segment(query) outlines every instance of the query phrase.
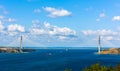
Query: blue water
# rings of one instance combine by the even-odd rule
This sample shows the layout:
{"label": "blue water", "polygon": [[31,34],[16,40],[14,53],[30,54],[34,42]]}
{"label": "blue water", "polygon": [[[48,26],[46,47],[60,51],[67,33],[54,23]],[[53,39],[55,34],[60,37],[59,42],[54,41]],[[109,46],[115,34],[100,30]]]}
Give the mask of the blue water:
{"label": "blue water", "polygon": [[0,71],[64,71],[64,69],[68,68],[73,70],[74,71],[82,71],[84,67],[89,66],[91,64],[99,62],[104,65],[109,65],[116,66],[116,64],[120,62],[120,55],[103,55],[93,54],[98,50],[92,49],[72,49],[67,51],[64,49],[39,49],[35,52],[27,53],[0,53]]}

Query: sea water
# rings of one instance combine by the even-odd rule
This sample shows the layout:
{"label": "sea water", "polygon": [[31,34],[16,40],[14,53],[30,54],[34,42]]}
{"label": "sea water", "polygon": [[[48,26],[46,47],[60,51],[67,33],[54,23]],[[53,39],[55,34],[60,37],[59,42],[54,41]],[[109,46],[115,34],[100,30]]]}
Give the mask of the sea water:
{"label": "sea water", "polygon": [[98,62],[102,65],[110,66],[108,65],[116,66],[120,61],[120,55],[102,55],[96,54],[94,53],[98,51],[95,49],[66,49],[68,50],[64,49],[37,49],[37,51],[29,53],[0,53],[0,71],[64,71],[66,68],[71,69],[74,71],[81,71],[86,67],[92,65],[90,64],[98,63]]}

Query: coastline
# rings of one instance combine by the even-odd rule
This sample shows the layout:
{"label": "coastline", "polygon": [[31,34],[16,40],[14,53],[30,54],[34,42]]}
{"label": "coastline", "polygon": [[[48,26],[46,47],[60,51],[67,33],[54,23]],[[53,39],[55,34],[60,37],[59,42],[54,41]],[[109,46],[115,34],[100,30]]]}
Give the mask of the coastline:
{"label": "coastline", "polygon": [[100,54],[120,54],[120,48],[108,48],[110,49],[105,49],[100,52]]}
{"label": "coastline", "polygon": [[[25,49],[21,49],[13,47],[0,47],[0,53],[20,53],[27,52],[32,52],[36,50],[34,49],[27,49],[27,48]],[[21,52],[21,51],[22,51],[23,52]]]}

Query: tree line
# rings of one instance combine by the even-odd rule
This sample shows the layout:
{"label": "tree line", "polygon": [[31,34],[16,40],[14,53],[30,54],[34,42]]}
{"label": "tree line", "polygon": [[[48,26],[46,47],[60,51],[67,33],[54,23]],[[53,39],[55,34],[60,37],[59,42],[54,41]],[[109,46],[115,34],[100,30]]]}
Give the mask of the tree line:
{"label": "tree line", "polygon": [[[100,63],[95,63],[97,64],[93,64],[88,67],[86,67],[81,71],[120,71],[120,63],[117,64],[116,67],[110,66],[101,65]],[[74,71],[71,69],[66,69],[63,71]]]}

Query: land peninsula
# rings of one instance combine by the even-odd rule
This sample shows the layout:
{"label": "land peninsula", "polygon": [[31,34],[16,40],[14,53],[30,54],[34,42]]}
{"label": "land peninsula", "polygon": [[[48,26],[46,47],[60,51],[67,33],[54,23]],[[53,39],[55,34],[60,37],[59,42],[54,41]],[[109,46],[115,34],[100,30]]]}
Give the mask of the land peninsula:
{"label": "land peninsula", "polygon": [[21,35],[20,42],[20,47],[0,47],[0,53],[18,53],[31,52],[35,51],[35,49],[30,49],[26,48],[26,49],[21,46],[23,46],[22,43],[23,37]]}
{"label": "land peninsula", "polygon": [[114,47],[115,48],[110,48],[102,50],[101,49],[101,36],[99,34],[98,41],[98,52],[96,53],[101,54],[120,54],[120,48],[116,48]]}
{"label": "land peninsula", "polygon": [[25,49],[20,49],[16,47],[0,47],[0,53],[22,53],[27,52],[31,52],[35,51],[35,49],[31,49],[25,48],[27,49],[23,48]]}
{"label": "land peninsula", "polygon": [[110,49],[105,49],[100,52],[100,54],[120,54],[120,48],[108,48]]}

